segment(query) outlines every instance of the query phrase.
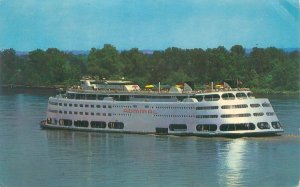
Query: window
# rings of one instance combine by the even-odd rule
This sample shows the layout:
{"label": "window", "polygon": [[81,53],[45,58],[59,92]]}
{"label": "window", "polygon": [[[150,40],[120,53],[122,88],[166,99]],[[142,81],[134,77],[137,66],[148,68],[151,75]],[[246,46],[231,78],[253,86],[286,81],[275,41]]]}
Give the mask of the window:
{"label": "window", "polygon": [[59,125],[66,126],[72,126],[72,120],[66,119],[60,119],[59,121]]}
{"label": "window", "polygon": [[69,107],[72,107],[72,104],[69,104]]}
{"label": "window", "polygon": [[86,104],[85,107],[88,108],[90,106]]}
{"label": "window", "polygon": [[46,123],[48,124],[52,124],[52,118],[47,118]]}
{"label": "window", "polygon": [[112,129],[123,129],[124,127],[124,123],[120,122],[109,122],[108,125],[109,128]]}
{"label": "window", "polygon": [[80,100],[85,100],[85,94],[76,94],[75,99]]}
{"label": "window", "polygon": [[244,117],[249,117],[252,115],[249,113],[243,113],[241,114],[224,114],[220,116],[223,118],[229,118]]}
{"label": "window", "polygon": [[196,95],[195,97],[198,101],[199,102],[203,101],[203,96],[201,95]]}
{"label": "window", "polygon": [[88,121],[84,120],[83,121],[79,120],[75,120],[74,122],[74,126],[79,127],[88,127]]}
{"label": "window", "polygon": [[94,109],[94,105],[90,105],[92,109],[93,107]]}
{"label": "window", "polygon": [[263,116],[265,114],[262,112],[258,113],[253,113],[253,116],[258,117],[259,116]]}
{"label": "window", "polygon": [[97,108],[100,108],[100,105],[96,105]]}
{"label": "window", "polygon": [[236,98],[241,99],[247,99],[247,95],[245,93],[241,92],[240,93],[236,93]]}
{"label": "window", "polygon": [[81,107],[83,107],[83,104],[78,105]]}
{"label": "window", "polygon": [[103,105],[103,108],[106,108],[106,105]]}
{"label": "window", "polygon": [[205,106],[201,107],[196,107],[196,110],[207,110],[218,109],[218,106]]}
{"label": "window", "polygon": [[254,108],[260,107],[260,104],[250,104],[251,107]]}
{"label": "window", "polygon": [[269,116],[274,116],[276,114],[273,112],[267,112],[266,115]]}
{"label": "window", "polygon": [[213,124],[199,124],[196,126],[196,130],[199,131],[216,131],[217,129],[217,125]]}
{"label": "window", "polygon": [[248,92],[247,95],[249,98],[255,98],[252,92]]}
{"label": "window", "polygon": [[102,95],[98,95],[97,98],[97,100],[104,100],[102,99],[107,96]]}
{"label": "window", "polygon": [[259,122],[258,124],[257,122],[257,127],[260,129],[270,129],[270,125],[266,122]]}
{"label": "window", "polygon": [[106,128],[106,122],[100,121],[91,121],[91,128]]}
{"label": "window", "polygon": [[255,130],[256,127],[255,126],[253,123],[238,123],[234,124],[222,124],[220,127],[220,131],[235,131],[250,130]]}
{"label": "window", "polygon": [[275,121],[277,122],[271,122],[272,127],[275,129],[281,129],[282,127],[279,121]]}
{"label": "window", "polygon": [[78,104],[74,104],[74,107],[78,107]]}
{"label": "window", "polygon": [[64,106],[67,106],[67,103],[64,103]]}
{"label": "window", "polygon": [[196,115],[196,118],[218,118],[218,115]]}
{"label": "window", "polygon": [[59,103],[59,106],[62,106],[62,103]]}
{"label": "window", "polygon": [[205,95],[204,98],[205,101],[218,101],[220,98],[221,97],[217,94],[214,94],[210,95]]}
{"label": "window", "polygon": [[224,105],[220,107],[223,109],[231,109],[242,108],[246,108],[249,106],[246,104],[242,104],[240,105]]}
{"label": "window", "polygon": [[58,103],[49,101],[49,104],[52,105],[58,105]]}
{"label": "window", "polygon": [[86,96],[87,100],[96,100],[96,95],[94,94],[87,94]]}
{"label": "window", "polygon": [[223,95],[221,96],[223,100],[234,100],[235,98],[234,94],[230,93],[223,93],[225,94],[221,94]]}
{"label": "window", "polygon": [[187,125],[185,124],[170,124],[169,126],[169,130],[172,131],[186,131],[187,129]]}
{"label": "window", "polygon": [[74,99],[75,98],[75,94],[73,93],[67,93],[67,98],[70,99]]}

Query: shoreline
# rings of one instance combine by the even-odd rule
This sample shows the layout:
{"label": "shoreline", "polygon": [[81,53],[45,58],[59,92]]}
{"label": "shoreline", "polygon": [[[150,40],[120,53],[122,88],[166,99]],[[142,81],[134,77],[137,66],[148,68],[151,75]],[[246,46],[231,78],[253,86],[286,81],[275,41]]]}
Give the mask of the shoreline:
{"label": "shoreline", "polygon": [[[10,84],[6,84],[4,85],[0,85],[0,88],[5,89],[31,89],[50,90],[54,90],[61,89],[65,90],[69,87],[65,85],[50,85],[44,86],[46,85],[41,86],[25,85]],[[281,90],[279,91],[267,89],[260,89],[250,88],[250,89],[254,94],[259,95],[270,95],[289,96],[300,96],[300,90],[296,91],[286,90]]]}
{"label": "shoreline", "polygon": [[0,85],[1,88],[4,89],[57,89],[62,88],[64,89],[68,87],[63,85],[58,85],[44,86],[40,86],[24,85],[8,84],[4,85]]}

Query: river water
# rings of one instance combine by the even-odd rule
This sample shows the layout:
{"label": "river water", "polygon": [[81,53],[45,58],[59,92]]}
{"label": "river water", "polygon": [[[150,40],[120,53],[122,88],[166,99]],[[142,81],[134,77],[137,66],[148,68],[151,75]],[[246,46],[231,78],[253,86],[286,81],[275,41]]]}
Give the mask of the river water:
{"label": "river water", "polygon": [[280,121],[284,124],[285,131],[284,136],[259,138],[208,138],[123,134],[63,131],[55,130],[40,130],[39,123],[46,114],[48,96],[55,94],[47,91],[27,90],[19,91],[0,92],[0,187],[30,187],[89,186],[203,186],[298,186],[300,178],[300,97],[271,97],[270,100]]}

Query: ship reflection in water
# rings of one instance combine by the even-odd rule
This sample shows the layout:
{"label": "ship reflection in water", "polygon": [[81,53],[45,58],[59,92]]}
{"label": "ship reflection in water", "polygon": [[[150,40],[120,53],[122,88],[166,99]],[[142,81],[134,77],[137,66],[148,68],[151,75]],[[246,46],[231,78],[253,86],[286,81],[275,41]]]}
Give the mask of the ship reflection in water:
{"label": "ship reflection in water", "polygon": [[227,150],[224,152],[220,152],[218,153],[222,155],[223,159],[221,159],[219,163],[220,165],[220,169],[221,173],[219,173],[220,177],[219,180],[219,184],[222,184],[226,186],[239,186],[243,185],[243,180],[245,172],[243,169],[246,168],[245,164],[245,159],[247,152],[245,152],[246,150],[247,143],[248,142],[243,139],[235,139],[227,143]]}
{"label": "ship reflection in water", "polygon": [[[65,185],[70,179],[74,183],[84,180],[84,185],[91,186],[96,185],[131,186],[135,186],[139,184],[145,184],[145,186],[159,186],[165,184],[172,186],[211,186],[246,186],[257,185],[278,186],[278,184],[285,186],[286,182],[277,179],[288,177],[282,175],[286,168],[281,171],[276,168],[283,163],[284,157],[274,157],[282,147],[286,141],[290,142],[292,146],[299,145],[299,137],[285,137],[251,138],[240,138],[236,139],[222,138],[183,137],[171,136],[143,135],[130,134],[83,132],[75,131],[46,130],[49,157],[51,158],[59,169],[57,175],[65,177],[56,179]],[[295,165],[300,163],[295,159]]]}

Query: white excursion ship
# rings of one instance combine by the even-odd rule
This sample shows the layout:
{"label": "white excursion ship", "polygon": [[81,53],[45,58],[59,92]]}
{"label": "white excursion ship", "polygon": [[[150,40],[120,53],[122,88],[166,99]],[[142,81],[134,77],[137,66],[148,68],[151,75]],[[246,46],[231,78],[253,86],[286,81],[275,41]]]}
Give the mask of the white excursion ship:
{"label": "white excursion ship", "polygon": [[207,136],[257,136],[280,135],[283,131],[282,127],[268,99],[262,98],[255,98],[249,89],[234,89],[228,88],[212,89],[208,91],[193,91],[189,85],[185,84],[183,88],[173,87],[165,91],[159,86],[158,90],[152,91],[152,85],[148,86],[149,90],[143,90],[136,84],[130,81],[121,80],[117,81],[82,79],[80,87],[70,89],[64,94],[58,94],[57,96],[49,98],[47,114],[47,118],[41,124],[42,128],[64,129],[109,132],[140,133],[145,134],[161,134],[184,135]]}

